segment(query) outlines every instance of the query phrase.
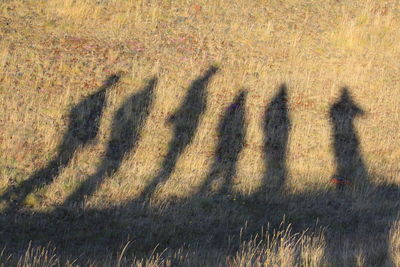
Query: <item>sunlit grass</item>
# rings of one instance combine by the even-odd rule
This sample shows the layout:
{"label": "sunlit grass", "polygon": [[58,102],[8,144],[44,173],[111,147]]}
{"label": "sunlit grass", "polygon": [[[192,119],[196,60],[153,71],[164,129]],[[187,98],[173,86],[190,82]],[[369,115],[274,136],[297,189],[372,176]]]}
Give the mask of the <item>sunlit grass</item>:
{"label": "sunlit grass", "polygon": [[[377,186],[388,184],[400,185],[400,127],[399,66],[400,48],[399,17],[400,7],[397,3],[380,1],[294,1],[234,1],[180,0],[176,1],[70,0],[33,1],[13,0],[0,3],[0,193],[19,183],[52,159],[67,127],[69,110],[77,103],[95,91],[111,73],[123,72],[121,80],[108,94],[97,139],[83,149],[78,149],[70,163],[50,185],[29,195],[24,203],[28,210],[48,211],[59,205],[90,175],[96,172],[109,140],[113,115],[127,97],[140,91],[145,81],[155,74],[159,79],[155,92],[153,105],[136,148],[125,156],[119,169],[102,183],[96,193],[84,202],[87,207],[105,208],[127,202],[139,196],[149,181],[155,177],[167,153],[173,130],[167,120],[181,104],[192,81],[199,77],[211,65],[218,65],[220,70],[208,84],[207,106],[191,142],[183,151],[169,179],[154,192],[151,201],[158,203],[187,199],[197,192],[213,164],[220,120],[238,92],[243,89],[247,90],[245,144],[239,156],[236,175],[233,179],[233,195],[250,196],[259,188],[266,169],[263,151],[263,122],[265,109],[284,81],[288,86],[288,104],[291,122],[286,159],[288,176],[284,191],[287,196],[316,191],[326,192],[333,188],[329,181],[336,169],[332,143],[332,126],[329,120],[329,109],[339,96],[341,86],[348,86],[355,101],[366,112],[354,122],[360,142],[360,150],[371,177],[371,184]],[[248,266],[269,249],[275,253],[270,266],[294,265],[296,261],[305,266],[321,265],[324,239],[306,239],[318,252],[312,255],[306,250],[301,252],[300,261],[291,249],[301,249],[303,241],[281,249],[290,258],[281,255],[280,248],[260,248],[251,240],[239,254],[228,258],[234,266]],[[367,211],[371,207],[364,202],[369,193],[353,191],[356,206]],[[390,254],[395,263],[399,259],[395,223],[392,232]],[[20,266],[31,260],[35,257],[27,254]]]}

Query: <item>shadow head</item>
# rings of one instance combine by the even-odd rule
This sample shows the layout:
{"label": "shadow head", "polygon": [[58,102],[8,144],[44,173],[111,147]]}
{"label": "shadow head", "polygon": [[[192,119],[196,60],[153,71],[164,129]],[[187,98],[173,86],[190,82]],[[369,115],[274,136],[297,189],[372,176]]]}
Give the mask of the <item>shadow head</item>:
{"label": "shadow head", "polygon": [[338,101],[334,106],[339,109],[344,113],[351,117],[357,116],[360,115],[364,115],[364,112],[361,107],[360,107],[354,102],[353,98],[350,93],[348,87],[342,87],[341,89],[341,93],[340,97]]}
{"label": "shadow head", "polygon": [[117,73],[110,75],[106,80],[103,85],[106,88],[110,87],[119,82],[120,79],[122,75],[122,72],[117,72]]}

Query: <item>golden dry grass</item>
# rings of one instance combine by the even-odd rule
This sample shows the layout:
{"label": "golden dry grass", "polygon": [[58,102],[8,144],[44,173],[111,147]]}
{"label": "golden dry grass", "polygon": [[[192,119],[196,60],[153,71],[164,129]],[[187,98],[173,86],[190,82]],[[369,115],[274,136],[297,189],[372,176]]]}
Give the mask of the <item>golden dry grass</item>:
{"label": "golden dry grass", "polygon": [[[346,192],[352,199],[351,210],[366,214],[371,213],[372,221],[380,209],[392,211],[384,220],[397,216],[399,206],[394,201],[368,197],[375,188],[400,185],[400,98],[399,93],[400,31],[400,5],[395,1],[313,1],[299,0],[277,1],[178,0],[174,1],[139,0],[135,1],[113,0],[93,1],[54,0],[46,1],[8,0],[0,3],[0,190],[4,192],[11,186],[19,184],[35,171],[44,167],[56,154],[68,125],[68,115],[71,108],[96,90],[111,73],[123,72],[118,84],[106,92],[106,102],[96,139],[74,153],[73,158],[52,183],[28,195],[24,201],[24,210],[45,213],[58,208],[87,177],[95,173],[104,155],[111,133],[114,114],[129,96],[140,91],[149,78],[156,76],[158,80],[149,116],[144,124],[136,147],[125,155],[121,165],[111,177],[107,177],[94,194],[84,202],[84,209],[107,209],[124,204],[139,196],[158,171],[168,151],[174,129],[166,121],[184,101],[188,88],[211,64],[220,67],[208,84],[207,105],[190,144],[183,150],[169,179],[155,190],[149,202],[162,211],[168,209],[169,202],[189,200],[196,193],[212,166],[218,141],[218,124],[238,92],[244,88],[248,91],[245,107],[246,134],[243,149],[239,155],[232,194],[243,198],[251,196],[260,187],[265,172],[263,120],[265,109],[283,82],[288,85],[288,107],[291,123],[286,158],[287,178],[284,194],[299,201],[310,192],[330,192],[333,188],[330,179],[336,171],[329,110],[339,97],[341,87],[348,86],[353,99],[366,113],[354,122],[361,152],[370,177],[370,189],[358,190],[355,185]],[[290,266],[300,263],[306,266],[318,266],[324,261],[324,241],[304,238],[295,248],[290,244],[270,244],[260,252],[254,241],[244,241],[245,247],[227,260],[218,255],[215,262],[235,266],[256,265],[254,258],[266,253],[275,255],[260,262],[269,266]],[[393,264],[399,264],[398,223],[394,223],[390,241],[392,245],[388,254]],[[325,264],[354,264],[353,256],[343,254],[335,262]],[[368,264],[368,249],[355,257],[360,266]],[[300,257],[294,253],[308,241],[306,248],[316,252],[302,251]],[[325,217],[324,207],[312,207],[319,216]],[[376,224],[392,225],[392,219],[382,222],[376,217]],[[355,235],[358,239],[362,244],[363,236]],[[386,258],[378,262],[389,264]],[[356,252],[350,244],[351,255]],[[338,241],[341,248],[347,245]]]}

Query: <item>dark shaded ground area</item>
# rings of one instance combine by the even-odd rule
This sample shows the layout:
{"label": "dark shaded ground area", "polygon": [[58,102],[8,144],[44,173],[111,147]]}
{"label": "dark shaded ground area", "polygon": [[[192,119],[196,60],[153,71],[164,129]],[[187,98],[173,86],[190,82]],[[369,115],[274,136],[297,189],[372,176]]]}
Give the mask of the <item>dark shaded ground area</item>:
{"label": "dark shaded ground area", "polygon": [[236,165],[238,160],[239,154],[243,147],[245,139],[245,103],[247,92],[242,90],[235,98],[233,102],[226,111],[222,119],[218,129],[218,144],[216,150],[216,155],[214,163],[208,176],[201,187],[200,192],[206,193],[207,189],[210,189],[211,183],[217,179],[221,179],[219,194],[225,194],[232,191],[232,180],[236,173]]}
{"label": "dark shaded ground area", "polygon": [[337,169],[336,171],[335,178],[348,180],[354,182],[358,185],[364,185],[367,183],[368,173],[359,148],[359,140],[354,126],[354,122],[355,117],[363,114],[362,109],[355,104],[350,95],[348,88],[342,88],[342,92],[339,100],[335,103],[333,105],[330,110],[330,117],[332,125],[333,135],[333,146],[335,154],[336,164]]}
{"label": "dark shaded ground area", "polygon": [[204,75],[193,81],[184,100],[179,108],[168,120],[169,124],[173,125],[174,132],[173,137],[170,142],[168,152],[158,173],[146,187],[143,191],[142,196],[138,199],[143,199],[144,197],[149,196],[153,193],[157,185],[166,181],[172,173],[174,169],[179,157],[187,146],[190,144],[195,134],[201,118],[207,107],[207,86],[212,76],[216,74],[218,68],[212,65],[204,74]]}
{"label": "dark shaded ground area", "polygon": [[[81,188],[66,203],[47,213],[26,213],[22,211],[8,210],[0,215],[0,247],[6,246],[6,252],[24,251],[32,239],[34,245],[51,243],[66,256],[76,257],[84,253],[88,257],[98,257],[117,250],[128,240],[134,240],[135,245],[131,250],[137,255],[146,255],[156,247],[161,251],[165,248],[198,247],[224,250],[228,245],[232,254],[240,246],[239,234],[242,228],[241,239],[247,240],[269,224],[270,229],[277,229],[283,219],[292,225],[294,231],[314,230],[324,227],[328,246],[326,256],[333,265],[341,266],[343,260],[337,251],[348,241],[350,251],[369,251],[366,265],[379,266],[387,262],[387,254],[377,249],[375,254],[371,252],[371,245],[387,247],[388,232],[392,222],[398,217],[400,190],[397,185],[375,185],[370,181],[363,190],[358,192],[356,187],[346,187],[341,190],[313,191],[289,195],[284,193],[286,174],[286,153],[290,128],[290,118],[286,85],[281,85],[266,109],[264,123],[266,170],[262,187],[258,193],[248,197],[231,195],[232,178],[235,174],[238,156],[243,146],[245,134],[245,111],[246,91],[240,92],[225,113],[219,127],[218,142],[213,166],[199,193],[182,200],[175,200],[161,207],[149,205],[149,197],[157,185],[169,177],[180,154],[190,143],[206,104],[204,92],[209,78],[216,72],[216,68],[210,68],[204,75],[195,81],[180,109],[171,120],[174,124],[174,136],[170,144],[170,150],[163,163],[160,172],[146,189],[141,197],[119,206],[102,209],[81,209],[74,205],[82,195]],[[358,184],[356,177],[372,180],[372,175],[367,176],[358,145],[360,141],[355,132],[352,119],[361,109],[357,108],[347,89],[343,89],[340,99],[332,106],[330,113],[333,130],[333,143],[337,165],[337,175],[344,175]],[[116,163],[101,169],[100,175],[87,182],[90,183],[113,172],[118,168],[124,153],[134,148],[142,124],[136,122],[145,120],[151,105],[151,93],[155,85],[154,79],[147,87],[127,101],[116,113],[112,130],[117,134],[111,138],[106,158],[114,159]],[[210,183],[221,179],[221,190],[212,196],[208,194]],[[84,194],[92,194],[97,187],[90,187]],[[195,102],[193,113],[188,112]],[[270,199],[267,194],[275,194]],[[351,260],[355,265],[355,255]]]}
{"label": "dark shaded ground area", "polygon": [[283,83],[279,88],[277,93],[266,108],[264,119],[264,150],[266,171],[264,177],[262,187],[261,185],[259,193],[270,194],[275,193],[282,194],[283,187],[285,183],[287,174],[286,165],[286,157],[290,126],[291,128],[287,100],[287,86]]}
{"label": "dark shaded ground area", "polygon": [[153,98],[153,93],[157,80],[154,78],[149,81],[147,86],[137,93],[128,98],[116,112],[113,118],[111,137],[107,147],[105,157],[98,167],[98,171],[93,175],[87,178],[79,187],[65,202],[66,205],[81,201],[94,193],[105,178],[113,174],[121,165],[124,155],[132,151],[135,147],[140,137],[141,130],[149,114]]}
{"label": "dark shaded ground area", "polygon": [[99,127],[99,123],[105,104],[107,90],[119,81],[120,75],[111,75],[97,91],[83,100],[71,109],[69,116],[69,123],[67,131],[64,135],[62,143],[58,147],[58,154],[53,160],[48,163],[46,167],[36,172],[30,177],[20,184],[16,186],[11,187],[2,195],[0,199],[9,202],[8,211],[18,210],[26,197],[30,193],[53,182],[63,168],[68,165],[77,149],[86,145],[96,137]]}

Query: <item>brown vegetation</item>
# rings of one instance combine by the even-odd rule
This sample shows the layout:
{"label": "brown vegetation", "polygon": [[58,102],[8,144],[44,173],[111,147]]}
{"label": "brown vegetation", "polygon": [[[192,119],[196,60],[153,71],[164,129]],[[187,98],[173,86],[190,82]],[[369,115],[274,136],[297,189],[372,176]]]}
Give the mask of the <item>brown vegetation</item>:
{"label": "brown vegetation", "polygon": [[[21,266],[96,265],[287,266],[400,266],[399,198],[400,194],[400,119],[399,115],[400,7],[396,1],[313,1],[299,0],[277,1],[178,0],[174,1],[75,0],[7,0],[0,3],[0,246],[0,264]],[[347,182],[334,185],[331,178]]]}

